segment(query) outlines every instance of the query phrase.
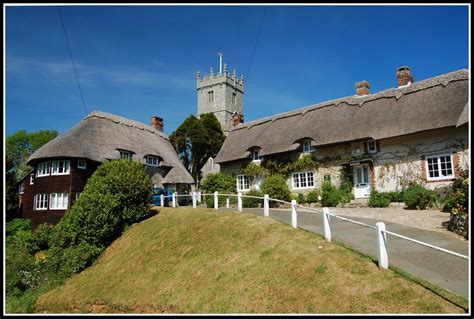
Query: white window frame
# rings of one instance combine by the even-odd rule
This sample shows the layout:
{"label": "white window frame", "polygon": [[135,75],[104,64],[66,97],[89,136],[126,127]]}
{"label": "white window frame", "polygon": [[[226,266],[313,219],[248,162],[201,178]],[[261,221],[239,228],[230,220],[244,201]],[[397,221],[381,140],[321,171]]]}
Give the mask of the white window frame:
{"label": "white window frame", "polygon": [[34,185],[34,182],[35,174],[30,174],[30,185]]}
{"label": "white window frame", "polygon": [[[146,156],[146,164],[149,166],[158,167],[160,162],[158,157],[154,156]],[[155,162],[157,163],[154,163]]]}
{"label": "white window frame", "polygon": [[77,192],[75,195],[75,201],[77,201],[81,195],[83,193],[81,192]]}
{"label": "white window frame", "polygon": [[311,146],[311,141],[309,140],[307,140],[303,142],[303,152],[305,153],[309,153],[314,152],[315,149]]}
{"label": "white window frame", "polygon": [[[67,210],[69,202],[68,197],[68,193],[51,193],[50,196],[50,210]],[[57,205],[61,202],[61,206]]]}
{"label": "white window frame", "polygon": [[51,162],[47,161],[49,162],[44,162],[38,163],[37,167],[36,176],[37,177],[49,176],[51,172]]}
{"label": "white window frame", "polygon": [[[51,174],[52,176],[63,175],[69,175],[70,173],[70,160],[55,160],[57,161],[52,161],[51,166]],[[63,172],[59,172],[59,163],[62,162],[63,162]]]}
{"label": "white window frame", "polygon": [[[243,174],[241,174],[236,176],[237,190],[238,191],[249,191],[250,189],[250,179],[247,175]],[[247,185],[246,184],[248,185],[248,188],[243,188]],[[246,182],[247,180],[247,183]],[[240,187],[241,186],[243,187]]]}
{"label": "white window frame", "polygon": [[[80,169],[86,169],[87,165],[87,161],[85,160],[83,160],[79,159],[78,162],[77,166],[79,170]],[[82,164],[84,165],[81,165]]]}
{"label": "white window frame", "polygon": [[130,160],[132,159],[133,155],[130,151],[121,150],[119,151],[120,155],[120,159],[125,159],[123,158]]}
{"label": "white window frame", "polygon": [[24,192],[24,186],[23,182],[19,184],[19,194],[23,194]]}
{"label": "white window frame", "polygon": [[49,195],[46,193],[39,193],[41,194],[36,194],[34,197],[34,210],[47,210],[48,208],[48,201]]}
{"label": "white window frame", "polygon": [[[425,167],[426,177],[427,181],[432,181],[450,179],[454,179],[455,177],[455,169],[452,154],[439,154],[441,155],[437,155],[427,156],[425,158]],[[443,168],[442,170],[441,165],[441,158],[447,158],[445,157],[449,158],[449,160],[451,168],[451,174],[449,175],[442,175]],[[430,159],[436,159],[436,163],[433,164],[437,166],[438,177],[430,177],[430,172],[429,168],[430,164]]]}
{"label": "white window frame", "polygon": [[314,171],[308,171],[304,172],[296,172],[292,173],[292,188],[293,190],[306,189],[314,189],[315,187],[315,176]]}
{"label": "white window frame", "polygon": [[261,161],[263,158],[264,157],[260,155],[260,149],[256,149],[252,151],[252,160],[255,162]]}
{"label": "white window frame", "polygon": [[[376,153],[377,151],[376,141],[374,140],[368,140],[367,143],[367,149],[368,153]],[[373,149],[371,149],[371,146],[373,146]]]}

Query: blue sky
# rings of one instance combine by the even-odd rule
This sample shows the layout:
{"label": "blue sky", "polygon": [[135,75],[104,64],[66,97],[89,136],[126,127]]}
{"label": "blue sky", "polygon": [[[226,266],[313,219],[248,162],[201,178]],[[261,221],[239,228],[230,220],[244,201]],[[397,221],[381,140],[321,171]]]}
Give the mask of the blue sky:
{"label": "blue sky", "polygon": [[[416,81],[468,67],[469,47],[469,6],[267,6],[250,70],[249,66],[265,6],[66,6],[61,9],[88,112],[98,110],[122,116],[148,124],[152,115],[164,117],[166,134],[171,134],[189,115],[197,113],[196,70],[208,75],[210,65],[216,71],[219,66],[217,51],[221,50],[230,70],[236,67],[238,76],[245,75],[244,114],[245,122],[355,93],[355,82],[365,80],[370,81],[372,93],[396,86],[396,68],[406,65],[410,67]],[[30,131],[50,128],[64,133],[87,115],[76,82],[57,6],[6,6],[6,63],[5,134],[9,135],[19,129]]]}

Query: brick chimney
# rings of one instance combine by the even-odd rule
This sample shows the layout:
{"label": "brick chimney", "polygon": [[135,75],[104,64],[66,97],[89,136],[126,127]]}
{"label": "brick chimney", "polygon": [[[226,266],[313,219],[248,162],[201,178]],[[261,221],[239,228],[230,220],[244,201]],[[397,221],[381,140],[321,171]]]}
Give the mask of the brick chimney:
{"label": "brick chimney", "polygon": [[156,116],[152,116],[151,119],[151,123],[150,125],[154,127],[161,132],[163,132],[164,127],[164,123],[162,118]]}
{"label": "brick chimney", "polygon": [[236,112],[234,112],[232,116],[233,126],[237,126],[237,125],[245,123],[244,122],[243,115]]}
{"label": "brick chimney", "polygon": [[414,82],[414,79],[412,74],[411,73],[410,68],[406,66],[402,66],[397,69],[397,81],[398,87],[407,85]]}
{"label": "brick chimney", "polygon": [[359,82],[356,82],[355,87],[356,85],[356,95],[359,96],[363,96],[370,95],[370,83],[367,81],[363,81]]}

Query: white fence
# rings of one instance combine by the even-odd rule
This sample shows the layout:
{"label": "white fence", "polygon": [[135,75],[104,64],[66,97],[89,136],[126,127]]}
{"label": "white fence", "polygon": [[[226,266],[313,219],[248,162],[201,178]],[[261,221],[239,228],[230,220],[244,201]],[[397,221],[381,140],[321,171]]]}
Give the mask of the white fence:
{"label": "white fence", "polygon": [[[331,216],[338,219],[375,230],[376,234],[378,257],[378,264],[381,269],[388,269],[387,233],[394,236],[446,253],[464,259],[468,260],[469,257],[458,253],[395,233],[386,230],[384,222],[378,222],[375,227],[373,226],[330,213],[329,208],[325,207],[321,209],[312,208],[297,204],[295,200],[289,202],[271,198],[267,194],[263,197],[243,195],[240,191],[238,194],[219,194],[217,191],[212,194],[201,194],[201,192],[194,192],[191,194],[182,195],[172,194],[172,207],[176,207],[176,197],[192,197],[193,208],[197,208],[197,202],[201,202],[203,196],[214,196],[214,209],[219,210],[219,196],[227,197],[226,202],[226,208],[229,208],[229,197],[237,197],[237,208],[240,213],[243,209],[242,204],[242,198],[262,199],[263,203],[263,211],[264,217],[269,217],[269,213],[270,201],[291,205],[291,224],[293,228],[298,228],[298,207],[308,211],[322,214],[324,230],[324,236],[327,241],[331,241],[331,233],[330,220]],[[164,206],[164,198],[161,194],[161,206]]]}

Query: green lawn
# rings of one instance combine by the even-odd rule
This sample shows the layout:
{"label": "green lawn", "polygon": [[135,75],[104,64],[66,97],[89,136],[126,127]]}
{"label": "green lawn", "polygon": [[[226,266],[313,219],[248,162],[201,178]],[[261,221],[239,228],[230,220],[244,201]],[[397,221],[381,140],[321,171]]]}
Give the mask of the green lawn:
{"label": "green lawn", "polygon": [[195,209],[184,207],[176,209],[164,208],[155,216],[132,227],[109,247],[92,267],[73,277],[63,285],[41,296],[37,303],[37,312],[59,313],[80,312],[144,313],[464,313],[463,309],[442,298],[438,295],[392,271],[383,271],[370,259],[334,243],[328,243],[319,235],[296,229],[271,219],[245,214],[216,212],[209,209]]}

